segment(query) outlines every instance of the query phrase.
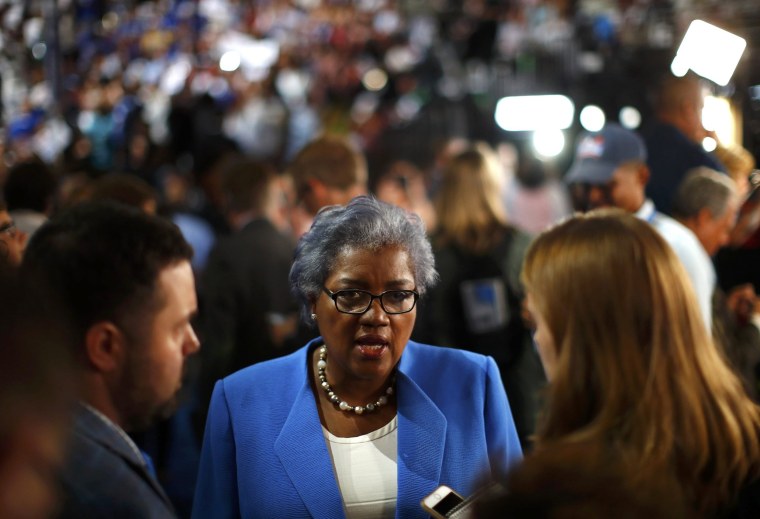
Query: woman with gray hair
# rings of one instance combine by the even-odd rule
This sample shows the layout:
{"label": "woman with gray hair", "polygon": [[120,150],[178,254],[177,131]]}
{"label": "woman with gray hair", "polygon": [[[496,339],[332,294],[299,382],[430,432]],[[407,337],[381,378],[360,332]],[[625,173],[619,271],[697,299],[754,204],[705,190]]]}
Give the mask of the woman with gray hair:
{"label": "woman with gray hair", "polygon": [[305,318],[318,327],[321,336],[288,356],[251,366],[217,383],[209,411],[195,499],[193,517],[292,517],[357,518],[426,517],[419,503],[441,483],[469,495],[480,482],[511,466],[522,454],[496,363],[492,358],[460,350],[423,345],[409,339],[414,325],[417,301],[436,280],[433,257],[422,222],[416,216],[372,198],[357,197],[346,206],[332,206],[321,211],[299,243],[290,275],[291,287],[300,300]]}

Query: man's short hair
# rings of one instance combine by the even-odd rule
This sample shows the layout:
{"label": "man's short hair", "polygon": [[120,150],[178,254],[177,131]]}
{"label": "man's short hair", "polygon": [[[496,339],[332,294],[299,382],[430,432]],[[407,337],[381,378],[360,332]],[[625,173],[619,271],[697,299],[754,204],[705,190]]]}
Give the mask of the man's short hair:
{"label": "man's short hair", "polygon": [[263,212],[268,204],[271,193],[269,186],[278,177],[274,169],[258,161],[240,156],[235,156],[222,165],[222,189],[228,211],[243,212],[252,210],[257,213]]}
{"label": "man's short hair", "polygon": [[[160,302],[156,297],[155,290],[160,273],[165,268],[192,257],[192,249],[174,224],[160,217],[148,215],[134,208],[107,202],[88,202],[76,206],[60,214],[43,225],[31,239],[26,250],[22,270],[43,280],[57,297],[67,305],[75,331],[82,340],[90,326],[98,322],[111,321],[124,329],[125,321],[150,314]],[[133,330],[122,329],[127,335]],[[137,322],[151,322],[141,319]]]}
{"label": "man's short hair", "polygon": [[30,210],[42,213],[48,211],[52,204],[57,188],[57,181],[55,175],[45,163],[39,160],[30,160],[16,164],[10,168],[3,189],[8,211],[23,210]]}
{"label": "man's short hair", "polygon": [[685,219],[696,217],[702,209],[707,209],[714,219],[720,217],[727,211],[729,199],[736,194],[736,188],[732,179],[726,175],[707,167],[698,167],[689,171],[679,186],[675,194],[672,207],[672,214],[678,218]]}
{"label": "man's short hair", "polygon": [[693,101],[698,99],[701,95],[699,78],[690,72],[687,76],[679,77],[667,74],[660,78],[656,86],[653,102],[656,112],[663,114],[669,113],[679,109],[679,108],[684,101]]}
{"label": "man's short hair", "polygon": [[296,155],[288,169],[293,181],[296,192],[300,197],[309,189],[308,180],[315,179],[330,187],[346,190],[357,184],[367,182],[367,165],[363,154],[358,151],[345,139],[335,136],[322,136],[309,143]]}
{"label": "man's short hair", "polygon": [[104,176],[95,181],[92,186],[91,200],[96,201],[112,201],[142,209],[148,203],[157,203],[158,197],[155,189],[147,182],[136,175],[124,173],[113,173]]}

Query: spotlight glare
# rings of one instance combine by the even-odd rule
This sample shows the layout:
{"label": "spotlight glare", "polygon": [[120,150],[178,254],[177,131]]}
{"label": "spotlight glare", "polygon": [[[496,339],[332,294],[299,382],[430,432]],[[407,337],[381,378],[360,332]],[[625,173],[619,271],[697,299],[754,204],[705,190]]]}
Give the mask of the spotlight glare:
{"label": "spotlight glare", "polygon": [[362,79],[362,83],[367,90],[375,92],[382,90],[387,85],[388,79],[386,72],[378,68],[372,68],[365,73]]}
{"label": "spotlight glare", "polygon": [[707,152],[711,152],[715,150],[717,147],[717,143],[715,139],[711,137],[705,137],[702,142],[702,146]]}
{"label": "spotlight glare", "polygon": [[746,40],[729,32],[701,20],[694,20],[690,25],[678,49],[677,54],[671,66],[680,72],[686,66],[697,74],[710,80],[721,86],[725,86],[729,81],[746,47]]}
{"label": "spotlight glare", "polygon": [[635,108],[630,106],[626,106],[621,109],[619,115],[619,119],[622,126],[630,130],[635,130],[640,126],[641,122],[641,115],[639,111]]}
{"label": "spotlight glare", "polygon": [[540,158],[549,159],[556,157],[563,151],[565,144],[565,138],[563,132],[558,129],[542,129],[534,132],[532,143],[534,149]]}
{"label": "spotlight glare", "polygon": [[236,70],[240,67],[241,63],[241,58],[239,53],[235,51],[227,51],[221,56],[219,64],[220,69],[225,72],[232,72]]}
{"label": "spotlight glare", "polygon": [[506,131],[532,131],[542,129],[551,129],[560,130],[569,128],[573,120],[575,107],[573,103],[568,97],[560,95],[538,95],[536,96],[524,96],[504,97],[497,102],[494,117],[499,127]]}
{"label": "spotlight glare", "polygon": [[589,132],[599,132],[604,126],[606,121],[606,117],[602,109],[595,105],[587,105],[581,110],[580,119],[581,126]]}

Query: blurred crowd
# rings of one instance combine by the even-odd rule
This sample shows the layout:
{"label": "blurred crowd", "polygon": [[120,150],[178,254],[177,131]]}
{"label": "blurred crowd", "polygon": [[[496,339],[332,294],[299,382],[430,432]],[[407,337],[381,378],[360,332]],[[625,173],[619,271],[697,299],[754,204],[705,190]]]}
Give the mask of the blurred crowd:
{"label": "blurred crowd", "polygon": [[[685,267],[697,299],[688,294],[688,325],[699,326],[698,340],[713,345],[709,331],[738,377],[732,391],[756,402],[760,393],[760,277],[755,267],[760,251],[760,183],[752,153],[738,146],[707,153],[701,147],[702,90],[696,76],[664,82],[645,138],[612,122],[598,132],[580,134],[568,173],[536,157],[520,141],[509,141],[493,126],[492,95],[541,72],[527,62],[544,48],[573,50],[643,42],[638,28],[660,14],[631,1],[618,19],[587,9],[582,18],[568,2],[415,1],[219,0],[0,2],[0,78],[3,96],[0,114],[0,282],[7,290],[0,322],[14,340],[3,345],[0,367],[12,384],[0,386],[0,398],[17,404],[0,423],[0,452],[20,444],[43,473],[39,517],[48,516],[57,503],[45,490],[65,463],[66,407],[78,396],[91,423],[115,425],[130,453],[178,517],[190,516],[207,409],[215,382],[240,369],[294,352],[316,336],[315,315],[300,315],[289,276],[297,244],[326,206],[344,205],[365,194],[418,215],[430,242],[440,282],[421,298],[409,331],[413,340],[492,356],[505,388],[517,440],[526,454],[533,448],[551,365],[535,345],[536,316],[527,306],[522,267],[533,238],[577,212],[614,207],[649,223],[677,254],[666,261]],[[75,368],[62,383],[50,367],[83,361],[57,350],[45,359],[14,354],[10,346],[46,339],[51,332],[27,326],[50,312],[51,331],[67,328],[69,296],[102,320],[114,319],[102,337],[118,335],[124,322],[116,317],[162,283],[144,272],[178,266],[176,285],[184,288],[166,301],[182,300],[182,358],[159,358],[185,381],[172,415],[136,412],[167,403],[155,400],[169,391],[155,358],[115,373],[90,347],[85,384]],[[44,272],[67,289],[36,308],[40,287],[15,277],[20,272]],[[153,425],[144,428],[112,418],[107,399]],[[94,463],[72,473],[94,489],[102,482]],[[59,385],[64,403],[52,400],[41,416],[18,409],[37,406]],[[39,378],[27,385],[20,365],[39,365]],[[57,342],[68,349],[80,339],[64,331]],[[510,82],[491,81],[501,65],[510,71]],[[167,255],[166,264],[141,266],[155,260],[152,247]],[[111,299],[111,285],[124,290],[126,303]],[[647,236],[649,232],[616,213],[612,216]],[[0,492],[0,515],[13,499]],[[104,218],[123,226],[112,237]],[[32,445],[22,437],[33,434],[49,436]],[[134,312],[150,321],[151,304]],[[579,27],[588,29],[588,39],[577,38]],[[103,202],[132,209],[104,209]],[[558,75],[579,73],[570,66]]]}

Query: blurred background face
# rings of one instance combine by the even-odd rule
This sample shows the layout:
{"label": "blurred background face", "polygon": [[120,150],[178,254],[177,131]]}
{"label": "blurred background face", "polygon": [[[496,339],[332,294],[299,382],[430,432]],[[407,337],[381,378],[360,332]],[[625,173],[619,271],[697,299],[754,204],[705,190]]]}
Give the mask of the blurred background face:
{"label": "blurred background face", "polygon": [[23,256],[23,252],[26,244],[27,234],[16,228],[14,223],[7,211],[0,211],[0,258],[6,260],[11,266],[19,266]]}
{"label": "blurred background face", "polygon": [[712,256],[716,254],[718,250],[729,242],[731,231],[735,224],[738,211],[738,200],[733,196],[728,203],[724,214],[714,219],[711,215],[704,218],[700,222],[696,230],[696,234],[708,255]]}
{"label": "blurred background face", "polygon": [[616,207],[632,213],[638,211],[645,199],[644,190],[646,183],[644,173],[633,163],[622,165],[616,169],[608,182],[592,184],[588,183],[576,183],[570,186],[570,190],[573,206],[576,211],[586,212],[595,209],[610,207]]}

